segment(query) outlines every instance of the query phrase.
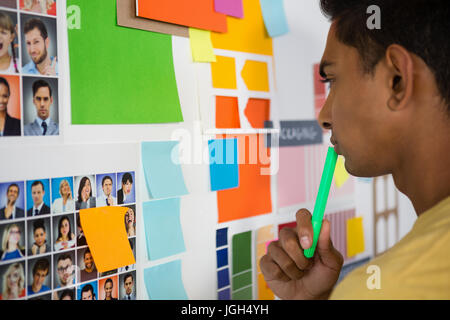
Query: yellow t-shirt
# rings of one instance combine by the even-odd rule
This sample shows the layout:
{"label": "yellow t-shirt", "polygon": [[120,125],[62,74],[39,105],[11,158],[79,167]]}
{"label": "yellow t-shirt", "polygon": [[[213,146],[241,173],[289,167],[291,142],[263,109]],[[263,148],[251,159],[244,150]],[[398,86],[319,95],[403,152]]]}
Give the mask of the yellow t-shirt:
{"label": "yellow t-shirt", "polygon": [[329,299],[339,300],[348,299],[450,299],[450,197],[448,197],[419,216],[410,232],[395,245],[384,253],[347,275],[334,289]]}

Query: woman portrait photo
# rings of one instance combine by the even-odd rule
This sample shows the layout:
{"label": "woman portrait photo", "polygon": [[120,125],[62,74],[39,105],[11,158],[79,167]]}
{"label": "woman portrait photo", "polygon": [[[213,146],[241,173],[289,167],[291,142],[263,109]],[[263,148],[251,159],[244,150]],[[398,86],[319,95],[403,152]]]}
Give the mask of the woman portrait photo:
{"label": "woman portrait photo", "polygon": [[[49,230],[50,223],[49,219],[39,219],[32,221],[28,221],[28,244],[32,246],[29,249],[29,255],[37,255],[50,252],[51,251],[48,239],[47,230]],[[32,237],[30,237],[30,229],[32,233]],[[32,240],[30,239],[34,239],[34,243]]]}
{"label": "woman portrait photo", "polygon": [[17,23],[13,21],[11,17],[9,12],[7,13],[4,11],[0,11],[0,72],[2,73],[15,74],[19,73],[18,65],[19,67],[20,63],[18,60],[16,48],[14,43],[17,35],[16,29]]}
{"label": "woman portrait photo", "polygon": [[[68,180],[69,179],[52,179],[52,186],[53,188],[53,183],[57,183],[59,181],[59,192],[60,197],[54,199],[52,207],[52,213],[57,214],[57,213],[74,212],[75,210],[75,202],[73,199],[71,186]],[[53,191],[52,194],[56,194]]]}
{"label": "woman portrait photo", "polygon": [[2,281],[2,291],[0,295],[0,300],[11,300],[23,297],[25,296],[25,281],[24,268],[22,263],[15,263],[8,266],[7,271],[3,274]]}
{"label": "woman portrait photo", "polygon": [[[19,99],[13,103],[11,98],[11,87],[6,77],[0,77],[0,136],[21,136],[21,124],[20,119],[16,118],[11,115],[11,110],[13,107],[20,110],[20,104]],[[10,109],[8,111],[8,104]]]}
{"label": "woman portrait photo", "polygon": [[65,215],[59,218],[58,227],[58,235],[56,239],[54,247],[56,251],[63,250],[75,247],[76,239],[75,240],[75,235],[72,231],[72,226],[71,228],[72,223],[67,215]]}
{"label": "woman portrait photo", "polygon": [[24,257],[25,251],[24,253],[24,248],[20,245],[22,231],[18,224],[13,224],[7,225],[3,233],[2,244],[2,254],[0,260],[2,261],[20,258]]}
{"label": "woman portrait photo", "polygon": [[103,300],[117,300],[118,291],[117,284],[117,276],[113,277],[115,278],[107,278],[105,281],[104,279],[100,280],[99,285],[101,289],[103,286],[103,290],[100,290],[101,297],[103,297]]}
{"label": "woman portrait photo", "polygon": [[56,1],[54,0],[21,0],[20,3],[20,8],[23,10],[27,11],[41,14],[56,15]]}
{"label": "woman portrait photo", "polygon": [[91,180],[87,177],[85,176],[80,180],[78,188],[78,197],[76,203],[76,210],[91,208],[96,207],[96,199],[93,195],[93,192]]}
{"label": "woman portrait photo", "polygon": [[135,212],[134,210],[135,206],[130,206],[125,214],[125,222],[127,234],[128,237],[131,237],[136,235],[135,228],[136,227]]}

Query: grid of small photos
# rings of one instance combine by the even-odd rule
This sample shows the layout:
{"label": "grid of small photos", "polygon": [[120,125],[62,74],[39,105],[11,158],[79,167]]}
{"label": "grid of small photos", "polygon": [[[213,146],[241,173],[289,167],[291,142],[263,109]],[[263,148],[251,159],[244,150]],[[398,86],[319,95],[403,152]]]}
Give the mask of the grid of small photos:
{"label": "grid of small photos", "polygon": [[31,136],[59,136],[59,118],[58,95],[59,91],[57,17],[55,0],[0,0],[0,140],[6,137]]}
{"label": "grid of small photos", "polygon": [[80,224],[79,210],[93,207],[112,206],[123,206],[129,208],[123,221],[134,256],[136,257],[136,216],[135,171],[129,172],[107,173],[20,181],[0,182],[0,237],[1,241],[0,260],[0,300],[23,299],[61,300],[65,299],[82,300],[136,300],[136,266],[132,265],[102,273],[98,273]]}

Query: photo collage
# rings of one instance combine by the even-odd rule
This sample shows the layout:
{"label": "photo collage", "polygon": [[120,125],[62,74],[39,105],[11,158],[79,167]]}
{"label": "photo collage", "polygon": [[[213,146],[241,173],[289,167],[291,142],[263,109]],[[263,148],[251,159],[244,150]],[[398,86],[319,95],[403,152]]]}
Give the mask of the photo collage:
{"label": "photo collage", "polygon": [[136,215],[135,172],[108,173],[7,182],[0,182],[0,237],[1,241],[0,254],[0,300],[21,299],[62,300],[68,299],[77,300],[136,300],[136,268],[135,264],[102,273],[98,272],[80,223],[79,210],[107,206],[123,206],[128,208],[123,222],[133,254],[136,258]]}
{"label": "photo collage", "polygon": [[0,139],[7,137],[30,136],[59,136],[59,118],[58,95],[59,91],[58,54],[58,40],[56,4],[56,0],[1,0],[0,5]]}

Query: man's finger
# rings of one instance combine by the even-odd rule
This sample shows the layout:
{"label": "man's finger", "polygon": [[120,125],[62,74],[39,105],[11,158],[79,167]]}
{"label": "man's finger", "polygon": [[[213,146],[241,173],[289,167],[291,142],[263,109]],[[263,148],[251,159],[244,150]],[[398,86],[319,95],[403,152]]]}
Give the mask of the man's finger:
{"label": "man's finger", "polygon": [[310,265],[311,261],[304,256],[303,250],[300,245],[298,236],[295,229],[289,228],[283,228],[279,234],[279,241],[281,245],[284,250],[295,263],[298,268],[302,271],[307,269]]}
{"label": "man's finger", "polygon": [[283,249],[278,241],[274,241],[269,244],[268,249],[268,253],[274,261],[289,278],[294,279],[300,279],[303,275],[303,271],[298,268],[296,264]]}
{"label": "man's finger", "polygon": [[260,260],[260,268],[266,281],[270,281],[275,280],[284,281],[286,282],[291,280],[281,269],[273,260],[268,254],[265,254]]}
{"label": "man's finger", "polygon": [[301,247],[305,250],[311,247],[313,240],[313,230],[311,220],[312,215],[311,214],[307,209],[300,209],[296,214],[297,227],[297,231]]}

